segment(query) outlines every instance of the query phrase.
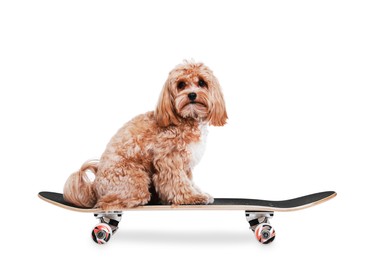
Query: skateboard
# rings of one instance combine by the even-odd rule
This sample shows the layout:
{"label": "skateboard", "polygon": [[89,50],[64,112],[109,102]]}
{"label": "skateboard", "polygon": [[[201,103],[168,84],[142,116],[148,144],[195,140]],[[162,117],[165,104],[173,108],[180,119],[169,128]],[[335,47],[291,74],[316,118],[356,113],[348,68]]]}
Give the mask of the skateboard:
{"label": "skateboard", "polygon": [[56,206],[66,209],[79,212],[92,213],[99,220],[99,224],[94,227],[91,234],[93,241],[99,244],[106,244],[116,232],[123,213],[126,211],[151,210],[240,210],[245,211],[246,218],[257,240],[263,244],[269,244],[274,240],[276,235],[275,231],[271,225],[269,220],[274,216],[274,212],[284,212],[300,210],[320,204],[333,198],[337,195],[335,191],[325,191],[287,200],[273,201],[268,200],[250,199],[228,198],[215,198],[213,204],[203,205],[165,205],[153,203],[133,208],[125,208],[108,211],[104,211],[98,208],[84,208],[75,206],[63,199],[63,194],[52,192],[40,192],[38,195],[41,199]]}

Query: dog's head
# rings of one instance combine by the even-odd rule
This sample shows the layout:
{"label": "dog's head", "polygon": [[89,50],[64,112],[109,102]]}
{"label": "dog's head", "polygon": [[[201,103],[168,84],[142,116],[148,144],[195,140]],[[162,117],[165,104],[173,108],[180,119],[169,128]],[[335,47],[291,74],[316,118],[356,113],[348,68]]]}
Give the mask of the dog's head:
{"label": "dog's head", "polygon": [[202,122],[207,122],[212,125],[217,126],[222,126],[226,123],[227,115],[223,95],[218,81],[209,68],[203,64],[185,61],[184,63],[177,66],[170,72],[162,91],[155,111],[155,115],[158,125],[165,127],[171,125],[180,125],[184,119],[193,119]]}

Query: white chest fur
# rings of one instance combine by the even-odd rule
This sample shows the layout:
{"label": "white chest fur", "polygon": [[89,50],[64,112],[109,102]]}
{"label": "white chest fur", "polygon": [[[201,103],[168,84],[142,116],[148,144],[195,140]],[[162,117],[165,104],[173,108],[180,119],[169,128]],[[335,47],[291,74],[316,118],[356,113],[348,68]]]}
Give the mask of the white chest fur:
{"label": "white chest fur", "polygon": [[207,124],[202,124],[199,126],[201,134],[198,142],[189,143],[188,148],[191,154],[191,158],[190,165],[191,169],[192,169],[198,164],[202,157],[204,153],[206,145],[206,141],[208,133],[208,131]]}

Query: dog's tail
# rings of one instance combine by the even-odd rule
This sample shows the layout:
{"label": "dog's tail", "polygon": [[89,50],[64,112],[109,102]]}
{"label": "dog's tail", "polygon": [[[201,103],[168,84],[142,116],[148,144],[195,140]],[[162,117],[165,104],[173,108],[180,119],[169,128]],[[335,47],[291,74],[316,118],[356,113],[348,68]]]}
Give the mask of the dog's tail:
{"label": "dog's tail", "polygon": [[81,166],[80,170],[70,175],[66,182],[64,186],[64,193],[63,195],[65,200],[77,206],[91,208],[95,205],[97,200],[95,192],[93,188],[93,182],[89,178],[86,173],[89,169],[92,173],[96,175],[98,167],[99,161],[97,160],[91,160],[86,162]]}

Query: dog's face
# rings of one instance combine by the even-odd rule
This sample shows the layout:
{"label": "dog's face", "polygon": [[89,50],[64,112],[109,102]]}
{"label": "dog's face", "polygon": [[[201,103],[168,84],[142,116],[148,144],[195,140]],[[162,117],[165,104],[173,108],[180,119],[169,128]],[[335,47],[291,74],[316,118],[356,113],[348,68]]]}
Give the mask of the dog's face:
{"label": "dog's face", "polygon": [[179,125],[185,119],[193,119],[202,122],[208,122],[212,125],[221,126],[225,124],[227,119],[227,115],[223,96],[218,81],[209,68],[201,63],[186,62],[177,66],[171,71],[162,91],[155,113],[156,119],[159,125],[165,127],[171,125]]}

